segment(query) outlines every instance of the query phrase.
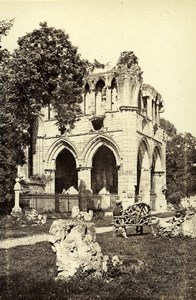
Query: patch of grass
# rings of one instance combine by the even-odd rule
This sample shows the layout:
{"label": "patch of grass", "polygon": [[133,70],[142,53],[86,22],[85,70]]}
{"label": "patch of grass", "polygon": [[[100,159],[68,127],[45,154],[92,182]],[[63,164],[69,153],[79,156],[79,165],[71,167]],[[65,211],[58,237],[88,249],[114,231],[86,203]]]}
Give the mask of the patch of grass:
{"label": "patch of grass", "polygon": [[25,224],[25,226],[19,222],[18,222],[13,219],[11,219],[7,216],[1,216],[0,219],[0,239],[13,238],[15,238],[27,236],[31,236],[36,234],[49,233],[49,231],[50,227],[54,220],[60,218],[65,219],[69,217],[69,215],[62,213],[49,213],[51,214],[47,214],[47,220],[46,224],[40,225],[33,225],[29,223]]}
{"label": "patch of grass", "polygon": [[104,216],[101,218],[95,218],[92,220],[95,224],[96,227],[104,227],[111,226],[112,222],[112,216]]}
{"label": "patch of grass", "polygon": [[6,226],[0,227],[0,239],[13,238],[17,238],[27,236],[31,236],[37,234],[48,233],[49,231],[49,229],[53,221],[52,219],[48,220],[46,224],[33,226],[29,224],[25,226],[24,227],[19,224],[13,227]]}
{"label": "patch of grass", "polygon": [[[35,235],[36,234],[49,233],[49,230],[51,225],[55,219],[60,219],[58,218],[65,219],[66,219],[71,216],[66,214],[60,213],[50,213],[52,214],[47,214],[47,223],[43,225],[37,225],[27,224],[23,227],[22,224],[15,222],[11,225],[9,219],[6,223],[6,221],[3,222],[3,226],[1,220],[0,221],[0,239],[12,238],[16,238]],[[100,227],[111,226],[112,221],[112,217],[108,216],[106,217],[102,216],[101,218],[100,216],[97,218],[95,218],[91,221],[94,222],[96,227]]]}
{"label": "patch of grass", "polygon": [[39,300],[46,299],[62,300],[63,299],[75,300],[79,299],[86,300],[98,299],[109,300],[116,299],[127,300],[136,299],[171,300],[186,299],[191,300],[196,299],[196,240],[185,238],[172,238],[154,237],[150,235],[133,235],[126,239],[119,237],[114,238],[111,233],[97,234],[97,240],[102,248],[103,254],[114,255],[126,255],[133,259],[139,259],[145,263],[145,267],[141,272],[137,274],[133,272],[118,275],[112,280],[106,281],[84,277],[75,277],[70,282],[60,281],[55,281],[56,272],[56,268],[55,264],[56,256],[47,242],[36,244],[32,246],[28,246],[18,247],[7,250],[0,250],[0,299],[6,300],[11,299]]}

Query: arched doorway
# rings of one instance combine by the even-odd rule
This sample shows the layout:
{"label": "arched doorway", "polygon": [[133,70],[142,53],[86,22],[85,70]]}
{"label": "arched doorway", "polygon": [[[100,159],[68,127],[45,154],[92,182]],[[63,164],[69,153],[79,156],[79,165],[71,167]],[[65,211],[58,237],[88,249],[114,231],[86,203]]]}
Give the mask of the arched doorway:
{"label": "arched doorway", "polygon": [[113,153],[107,146],[103,145],[98,148],[93,157],[92,161],[91,182],[91,186],[93,193],[94,194],[98,194],[100,190],[104,187],[105,187],[108,192],[112,194],[117,194],[118,192],[118,171],[116,165],[116,161],[115,157]]}
{"label": "arched doorway", "polygon": [[78,185],[78,178],[75,159],[73,155],[69,150],[65,148],[58,155],[56,159],[56,163],[55,182],[55,193],[62,193],[63,189],[67,190],[69,188],[72,186],[77,189]]}

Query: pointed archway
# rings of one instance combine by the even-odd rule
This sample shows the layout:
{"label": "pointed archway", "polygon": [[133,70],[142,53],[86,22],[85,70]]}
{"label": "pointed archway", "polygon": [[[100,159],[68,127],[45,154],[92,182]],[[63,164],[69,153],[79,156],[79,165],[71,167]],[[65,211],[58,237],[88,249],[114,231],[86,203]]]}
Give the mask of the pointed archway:
{"label": "pointed archway", "polygon": [[78,186],[78,178],[75,159],[73,155],[68,149],[64,148],[58,155],[56,158],[56,162],[55,181],[55,193],[62,193],[63,189],[68,190],[66,189],[70,188],[72,185],[76,190]]}
{"label": "pointed archway", "polygon": [[114,154],[107,146],[103,145],[97,149],[92,159],[91,181],[91,184],[92,190],[94,194],[98,194],[101,189],[105,187],[107,191],[111,194],[117,194],[118,192],[118,172],[116,164],[116,160]]}

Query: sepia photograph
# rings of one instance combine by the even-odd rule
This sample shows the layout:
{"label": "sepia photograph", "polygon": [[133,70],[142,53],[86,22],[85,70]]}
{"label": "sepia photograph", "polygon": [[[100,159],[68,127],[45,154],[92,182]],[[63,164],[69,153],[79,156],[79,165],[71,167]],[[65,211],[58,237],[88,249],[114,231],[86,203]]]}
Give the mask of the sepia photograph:
{"label": "sepia photograph", "polygon": [[0,300],[192,300],[196,299],[196,84],[196,0],[0,0]]}

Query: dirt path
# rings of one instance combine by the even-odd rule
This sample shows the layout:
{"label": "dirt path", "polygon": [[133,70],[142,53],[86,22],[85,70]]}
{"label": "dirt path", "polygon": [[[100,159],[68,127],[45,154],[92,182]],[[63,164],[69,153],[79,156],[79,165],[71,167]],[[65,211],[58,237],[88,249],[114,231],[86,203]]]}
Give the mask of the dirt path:
{"label": "dirt path", "polygon": [[[49,235],[50,234],[40,234],[36,235],[30,236],[18,238],[11,238],[5,239],[0,241],[0,249],[7,249],[12,248],[17,246],[32,245],[36,243],[47,241],[48,241]],[[109,227],[100,227],[96,228],[96,232],[98,233],[102,233],[112,231],[112,227],[111,226]]]}

